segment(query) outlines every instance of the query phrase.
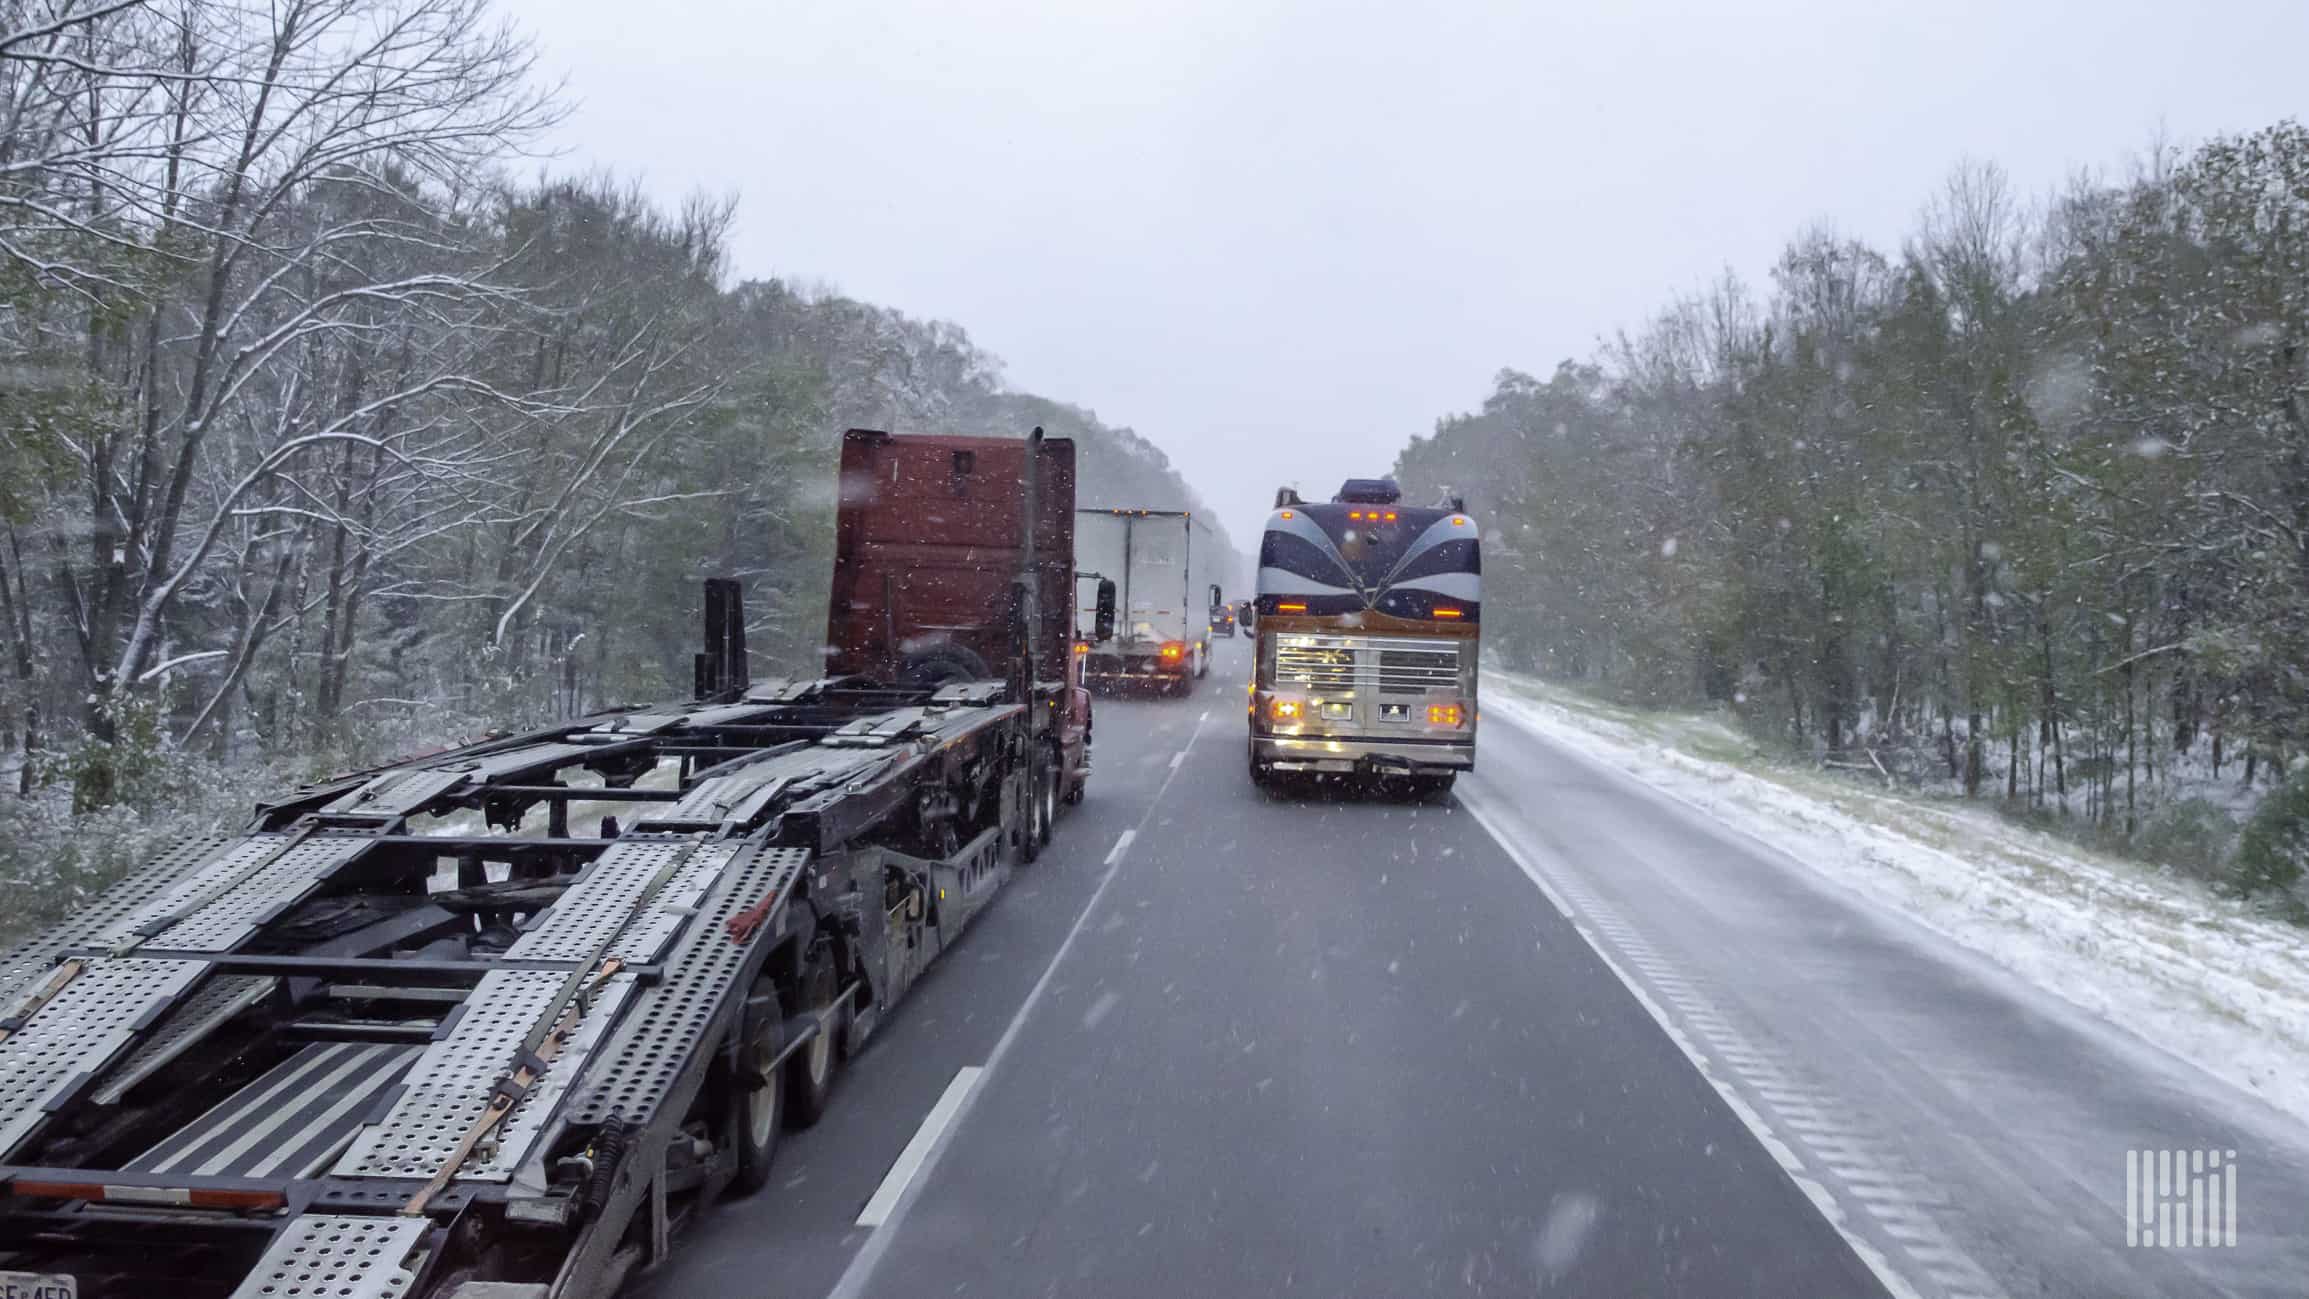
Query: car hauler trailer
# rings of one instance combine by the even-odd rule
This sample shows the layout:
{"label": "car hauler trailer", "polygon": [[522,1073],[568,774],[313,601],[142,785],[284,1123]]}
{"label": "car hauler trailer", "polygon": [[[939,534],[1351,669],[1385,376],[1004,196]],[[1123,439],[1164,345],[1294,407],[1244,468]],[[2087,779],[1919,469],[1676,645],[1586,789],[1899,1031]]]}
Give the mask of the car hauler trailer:
{"label": "car hauler trailer", "polygon": [[[1208,670],[1213,624],[1225,602],[1222,577],[1230,566],[1223,546],[1206,520],[1186,511],[1084,508],[1077,511],[1075,556],[1078,573],[1112,581],[1118,585],[1120,619],[1112,642],[1087,645],[1086,681],[1102,686],[1154,686],[1168,693],[1185,694]],[[1087,607],[1079,612],[1077,621],[1088,621]]]}
{"label": "car hauler trailer", "polygon": [[45,1299],[578,1299],[611,1295],[634,1268],[666,1257],[676,1228],[723,1191],[762,1185],[782,1127],[816,1120],[842,1062],[1048,834],[1063,782],[1083,776],[1087,701],[1068,678],[1071,604],[1072,445],[1051,440],[899,438],[855,429],[844,438],[832,668],[822,678],[750,681],[737,584],[710,582],[693,701],[621,710],[312,785],[263,806],[242,835],[182,844],[0,961],[0,1284]]}

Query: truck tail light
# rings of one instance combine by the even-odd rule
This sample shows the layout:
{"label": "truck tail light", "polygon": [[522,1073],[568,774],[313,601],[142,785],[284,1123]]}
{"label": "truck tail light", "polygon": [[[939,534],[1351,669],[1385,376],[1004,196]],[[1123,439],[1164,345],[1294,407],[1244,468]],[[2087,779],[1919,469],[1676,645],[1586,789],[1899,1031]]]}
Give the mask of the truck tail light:
{"label": "truck tail light", "polygon": [[1292,699],[1276,698],[1271,700],[1269,710],[1271,720],[1277,722],[1296,722],[1302,719],[1303,709],[1299,701]]}
{"label": "truck tail light", "polygon": [[1460,704],[1430,704],[1427,709],[1427,719],[1429,724],[1442,726],[1457,727],[1461,725],[1464,714]]}
{"label": "truck tail light", "polygon": [[1077,641],[1073,647],[1073,652],[1077,655],[1087,655],[1090,649],[1090,643],[1086,641]]}
{"label": "truck tail light", "polygon": [[1184,657],[1187,647],[1184,642],[1166,642],[1161,645],[1159,653],[1161,658],[1166,661],[1176,661]]}

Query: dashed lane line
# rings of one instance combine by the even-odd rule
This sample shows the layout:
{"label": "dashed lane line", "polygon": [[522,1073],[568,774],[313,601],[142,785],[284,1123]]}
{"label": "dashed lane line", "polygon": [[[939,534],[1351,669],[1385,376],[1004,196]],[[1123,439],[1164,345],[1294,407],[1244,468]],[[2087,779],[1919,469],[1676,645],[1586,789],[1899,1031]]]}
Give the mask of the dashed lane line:
{"label": "dashed lane line", "polygon": [[[974,1080],[955,1104],[953,1113],[926,1147],[919,1165],[894,1196],[885,1213],[829,1293],[828,1299],[857,1299],[864,1294],[910,1208],[976,1101],[988,1091]],[[985,1075],[999,1076],[999,1069],[1028,1021],[1046,994],[1053,979],[1118,875],[1123,852],[1159,807],[1179,769],[1174,766],[1149,801],[1139,823],[1125,832],[1107,858],[1105,873],[1085,906],[990,1052],[982,1069]],[[1205,713],[1187,739],[1188,751],[1200,733]]]}
{"label": "dashed lane line", "polygon": [[967,1066],[960,1069],[924,1119],[856,1220],[857,1226],[878,1227],[887,1219],[958,1112],[984,1070],[982,1066]]}

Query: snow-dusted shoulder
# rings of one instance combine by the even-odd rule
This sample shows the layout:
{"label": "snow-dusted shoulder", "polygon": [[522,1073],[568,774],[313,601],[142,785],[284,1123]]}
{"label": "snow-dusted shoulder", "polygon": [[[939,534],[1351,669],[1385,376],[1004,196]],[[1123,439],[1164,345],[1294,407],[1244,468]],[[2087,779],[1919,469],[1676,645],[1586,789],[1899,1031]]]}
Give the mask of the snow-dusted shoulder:
{"label": "snow-dusted shoulder", "polygon": [[1486,672],[1485,705],[1491,719],[1523,726],[1642,781],[1946,936],[2046,990],[2301,1118],[2309,1119],[2309,948],[2298,929],[2186,879],[2099,855],[1978,808],[1955,807],[1868,789],[1825,775],[1701,755],[1749,746],[1720,723],[1690,718],[1659,727],[1638,724],[1515,673]]}

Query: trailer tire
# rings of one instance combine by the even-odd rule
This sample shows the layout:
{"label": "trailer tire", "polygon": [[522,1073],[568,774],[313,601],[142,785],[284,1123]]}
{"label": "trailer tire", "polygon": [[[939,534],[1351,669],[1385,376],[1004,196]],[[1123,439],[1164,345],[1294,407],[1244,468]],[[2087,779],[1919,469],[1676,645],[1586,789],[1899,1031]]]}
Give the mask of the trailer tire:
{"label": "trailer tire", "polygon": [[782,1015],[773,996],[765,1013],[757,1013],[747,1027],[738,1054],[740,1068],[752,1076],[731,1079],[731,1102],[737,1111],[732,1118],[736,1134],[737,1166],[727,1193],[733,1197],[754,1194],[767,1183],[785,1116],[783,1069],[772,1064],[782,1046]]}
{"label": "trailer tire", "polygon": [[[847,1030],[848,1002],[840,997],[841,977],[828,954],[810,963],[797,994],[820,1021],[819,1031],[786,1061],[788,1097],[785,1116],[787,1126],[800,1131],[815,1125],[827,1110],[842,1061],[840,1045]],[[813,956],[825,949],[813,948]]]}
{"label": "trailer tire", "polygon": [[847,1002],[826,1016],[820,1031],[791,1057],[787,1065],[791,1072],[791,1102],[786,1111],[787,1125],[799,1131],[814,1126],[828,1109],[841,1061],[840,1042],[847,1028]]}
{"label": "trailer tire", "polygon": [[1061,803],[1065,772],[1056,753],[1047,756],[1037,798],[1037,830],[1040,847],[1047,847],[1052,838]]}
{"label": "trailer tire", "polygon": [[1042,802],[1039,776],[1031,766],[1018,811],[1018,821],[1015,833],[1018,861],[1022,864],[1031,864],[1038,860],[1047,837],[1042,830]]}

